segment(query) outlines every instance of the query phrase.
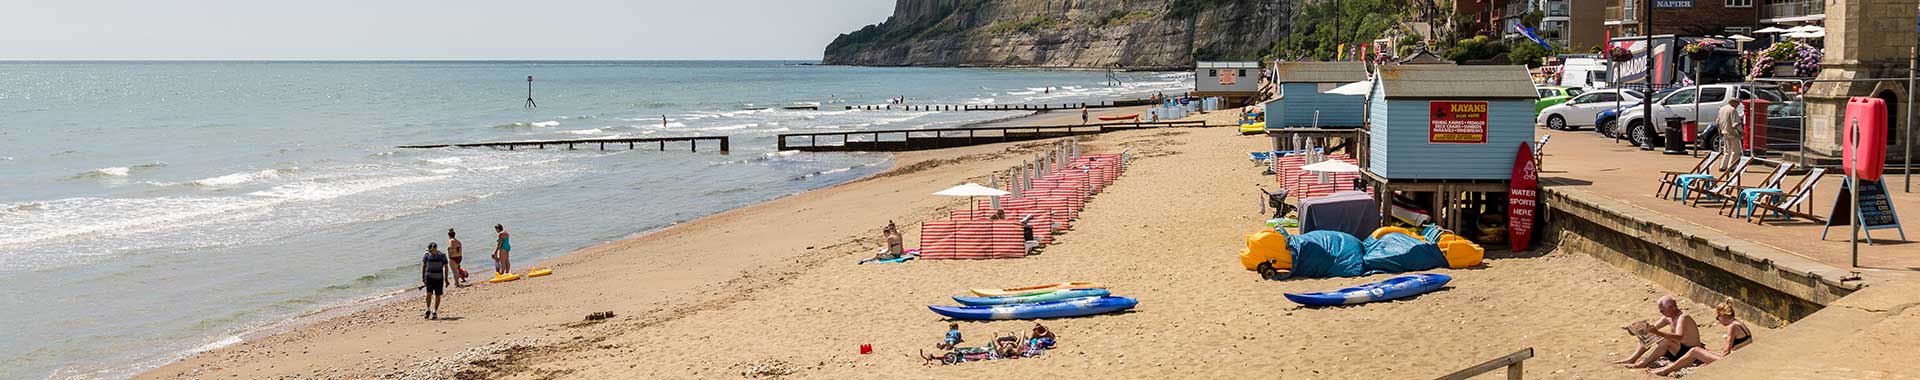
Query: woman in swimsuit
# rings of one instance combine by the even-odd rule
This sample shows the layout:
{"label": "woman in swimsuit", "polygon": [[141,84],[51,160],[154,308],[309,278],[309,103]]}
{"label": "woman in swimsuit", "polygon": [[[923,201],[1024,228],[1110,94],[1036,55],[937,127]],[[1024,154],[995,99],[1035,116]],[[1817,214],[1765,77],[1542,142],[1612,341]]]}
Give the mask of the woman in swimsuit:
{"label": "woman in swimsuit", "polygon": [[1703,366],[1723,358],[1732,352],[1751,344],[1753,336],[1747,325],[1736,318],[1729,299],[1716,306],[1716,321],[1722,325],[1728,327],[1726,350],[1715,352],[1702,347],[1696,347],[1689,350],[1682,356],[1666,367],[1649,370],[1653,375],[1666,376],[1697,361]]}
{"label": "woman in swimsuit", "polygon": [[464,287],[468,285],[466,281],[468,274],[461,265],[462,257],[462,242],[456,238],[454,229],[449,228],[447,232],[448,240],[447,254],[450,260],[453,271],[456,286]]}
{"label": "woman in swimsuit", "polygon": [[499,223],[494,226],[497,233],[497,244],[495,252],[492,258],[496,261],[496,276],[502,274],[511,273],[511,267],[509,259],[510,248],[509,235]]}

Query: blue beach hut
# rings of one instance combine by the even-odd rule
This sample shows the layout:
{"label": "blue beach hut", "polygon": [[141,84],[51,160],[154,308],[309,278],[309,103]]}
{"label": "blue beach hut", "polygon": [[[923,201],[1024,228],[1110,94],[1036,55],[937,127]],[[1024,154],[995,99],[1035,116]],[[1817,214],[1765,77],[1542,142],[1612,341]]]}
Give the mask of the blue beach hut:
{"label": "blue beach hut", "polygon": [[1344,84],[1366,80],[1367,73],[1364,62],[1278,62],[1271,67],[1276,85],[1275,97],[1265,104],[1266,120],[1268,128],[1315,127],[1317,114],[1319,127],[1346,128],[1359,128],[1365,125],[1366,105],[1363,96],[1330,94],[1325,92]]}
{"label": "blue beach hut", "polygon": [[1504,183],[1510,176],[1519,145],[1532,139],[1533,104],[1538,97],[1525,66],[1468,66],[1441,64],[1397,64],[1382,66],[1369,98],[1368,107],[1372,119],[1369,132],[1367,172],[1383,182],[1400,180],[1497,181]]}

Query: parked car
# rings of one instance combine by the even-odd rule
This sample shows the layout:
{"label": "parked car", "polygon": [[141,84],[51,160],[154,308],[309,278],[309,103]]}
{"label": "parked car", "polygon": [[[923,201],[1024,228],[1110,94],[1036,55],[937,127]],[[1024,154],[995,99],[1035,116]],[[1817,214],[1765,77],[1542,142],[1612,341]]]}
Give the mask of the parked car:
{"label": "parked car", "polygon": [[[1606,137],[1613,138],[1621,133],[1621,129],[1617,122],[1619,114],[1628,109],[1640,107],[1640,101],[1633,101],[1629,102],[1623,101],[1620,107],[1610,109],[1602,111],[1596,115],[1595,119],[1596,131]],[[1655,92],[1649,97],[1654,98],[1660,98],[1665,96],[1678,89],[1676,88],[1666,88]]]}
{"label": "parked car", "polygon": [[[1771,86],[1751,86],[1740,83],[1730,83],[1684,87],[1656,100],[1652,108],[1654,113],[1654,123],[1663,123],[1667,117],[1679,117],[1686,121],[1696,121],[1695,117],[1708,122],[1715,120],[1721,107],[1734,100],[1759,98],[1779,103],[1785,97]],[[1635,143],[1644,146],[1649,144],[1658,145],[1662,142],[1657,135],[1653,142],[1646,141],[1646,135],[1640,130],[1649,126],[1642,107],[1627,107],[1619,118],[1625,128],[1618,133],[1623,133]]]}
{"label": "parked car", "polygon": [[1627,103],[1637,103],[1643,95],[1637,91],[1631,90],[1605,89],[1587,92],[1572,98],[1562,104],[1550,106],[1537,113],[1535,125],[1557,130],[1575,130],[1582,126],[1599,124],[1589,122],[1597,120],[1596,115],[1603,111],[1612,109],[1617,105]]}
{"label": "parked car", "polygon": [[1584,89],[1559,86],[1536,86],[1536,90],[1539,94],[1539,98],[1536,102],[1535,107],[1536,114],[1546,107],[1563,103],[1572,97],[1577,96],[1583,93]]}

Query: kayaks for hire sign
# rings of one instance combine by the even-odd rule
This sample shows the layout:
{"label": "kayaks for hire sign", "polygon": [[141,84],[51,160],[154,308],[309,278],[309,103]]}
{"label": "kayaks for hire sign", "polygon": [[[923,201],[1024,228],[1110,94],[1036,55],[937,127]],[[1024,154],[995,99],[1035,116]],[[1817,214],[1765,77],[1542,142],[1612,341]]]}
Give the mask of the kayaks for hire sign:
{"label": "kayaks for hire sign", "polygon": [[1537,202],[1537,163],[1528,143],[1522,142],[1515,156],[1509,193],[1508,218],[1508,227],[1510,247],[1515,252],[1528,250],[1536,216]]}
{"label": "kayaks for hire sign", "polygon": [[1488,110],[1488,101],[1430,101],[1430,144],[1483,144],[1487,142]]}

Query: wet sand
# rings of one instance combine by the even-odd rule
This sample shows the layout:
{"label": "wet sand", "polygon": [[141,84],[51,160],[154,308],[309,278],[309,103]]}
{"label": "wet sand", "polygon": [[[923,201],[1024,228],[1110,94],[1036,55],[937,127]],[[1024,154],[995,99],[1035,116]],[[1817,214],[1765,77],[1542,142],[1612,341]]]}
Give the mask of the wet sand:
{"label": "wet sand", "polygon": [[[879,230],[889,219],[900,222],[910,247],[918,245],[918,222],[940,217],[965,201],[927,195],[949,186],[976,180],[1034,155],[1046,142],[1011,143],[899,154],[894,168],[871,178],[739,209],[638,237],[589,248],[542,264],[557,269],[555,276],[455,290],[442,314],[454,320],[425,321],[416,297],[197,355],[139,376],[146,379],[207,378],[724,378],[751,377],[854,378],[1058,377],[1291,378],[1338,379],[1431,378],[1530,346],[1538,356],[1527,362],[1528,378],[1642,378],[1645,374],[1606,365],[1633,349],[1617,327],[1628,320],[1653,317],[1652,302],[1663,290],[1581,253],[1561,251],[1492,257],[1483,268],[1436,271],[1457,277],[1447,289],[1403,301],[1307,310],[1283,299],[1282,292],[1329,290],[1389,277],[1265,281],[1237,264],[1242,235],[1260,228],[1257,185],[1272,185],[1244,153],[1266,146],[1265,137],[1240,137],[1230,128],[1132,130],[1087,138],[1092,152],[1130,151],[1137,159],[1123,177],[1090,203],[1073,228],[1041,253],[1023,259],[854,265],[880,246]],[[1060,347],[1036,358],[929,367],[913,355],[937,342],[949,322],[925,309],[971,287],[1017,286],[1064,281],[1095,281],[1142,302],[1129,313],[1045,321],[1060,337]],[[960,322],[969,342],[986,342],[995,333],[1025,332],[1032,321]],[[1724,329],[1712,324],[1701,328],[1710,346],[1718,347]],[[1710,323],[1710,306],[1681,303],[1703,323]],[[1048,124],[1074,114],[1045,114],[1021,122]],[[616,318],[583,322],[584,315],[611,310]],[[1231,113],[1214,113],[1217,124],[1231,123]],[[857,354],[860,344],[873,344],[875,354]]]}

